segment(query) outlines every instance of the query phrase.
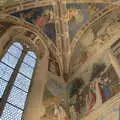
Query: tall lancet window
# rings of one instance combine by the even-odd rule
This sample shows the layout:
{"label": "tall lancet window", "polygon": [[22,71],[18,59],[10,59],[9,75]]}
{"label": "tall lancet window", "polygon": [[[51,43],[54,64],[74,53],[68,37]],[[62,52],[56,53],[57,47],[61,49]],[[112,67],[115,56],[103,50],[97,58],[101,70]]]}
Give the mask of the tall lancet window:
{"label": "tall lancet window", "polygon": [[0,62],[0,90],[1,108],[3,109],[0,109],[1,115],[1,116],[0,120],[21,120],[22,118],[23,113],[25,105],[29,90],[32,78],[36,63],[36,60],[37,58],[34,52],[29,50],[26,46],[21,44],[17,42],[14,42],[9,48],[3,57]]}

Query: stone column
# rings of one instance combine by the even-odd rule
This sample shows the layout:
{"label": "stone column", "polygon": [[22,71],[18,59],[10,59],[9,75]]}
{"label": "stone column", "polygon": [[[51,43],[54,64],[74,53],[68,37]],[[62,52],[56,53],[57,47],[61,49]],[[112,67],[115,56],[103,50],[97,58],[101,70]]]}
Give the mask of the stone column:
{"label": "stone column", "polygon": [[24,120],[40,120],[41,113],[43,112],[42,102],[43,96],[44,91],[45,87],[48,77],[48,56],[49,56],[48,52],[46,52],[43,58],[39,61],[38,61],[35,72],[34,77],[32,83],[31,89],[29,95],[27,104],[26,108],[24,112]]}
{"label": "stone column", "polygon": [[113,66],[115,71],[119,78],[120,80],[120,64],[118,60],[114,55],[113,51],[110,49],[108,51],[108,55],[112,65]]}

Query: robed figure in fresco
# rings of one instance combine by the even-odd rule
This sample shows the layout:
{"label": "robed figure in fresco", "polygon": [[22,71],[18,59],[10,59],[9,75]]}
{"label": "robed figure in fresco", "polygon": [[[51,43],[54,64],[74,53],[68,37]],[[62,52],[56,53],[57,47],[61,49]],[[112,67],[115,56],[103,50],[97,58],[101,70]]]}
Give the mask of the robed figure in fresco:
{"label": "robed figure in fresco", "polygon": [[92,109],[96,102],[95,88],[93,87],[95,87],[93,83],[90,83],[90,88],[87,95],[86,96],[86,113],[89,113]]}
{"label": "robed figure in fresco", "polygon": [[43,30],[43,32],[45,32],[49,38],[50,37],[53,41],[57,38],[55,37],[56,35],[55,27],[54,18],[54,14],[52,9],[47,9],[42,11],[44,12],[40,15],[37,15],[35,20],[35,24]]}
{"label": "robed figure in fresco", "polygon": [[96,78],[95,80],[90,83],[90,89],[87,95],[86,96],[86,113],[89,113],[90,112],[102,104],[102,91],[100,83],[100,78]]}
{"label": "robed figure in fresco", "polygon": [[44,10],[41,16],[38,15],[36,18],[35,22],[37,26],[41,27],[39,28],[44,28],[46,24],[53,22],[53,18],[54,19],[52,10]]}
{"label": "robed figure in fresco", "polygon": [[104,78],[104,81],[102,86],[102,90],[103,100],[104,102],[110,98],[111,96],[111,90],[108,83],[109,79],[110,78]]}

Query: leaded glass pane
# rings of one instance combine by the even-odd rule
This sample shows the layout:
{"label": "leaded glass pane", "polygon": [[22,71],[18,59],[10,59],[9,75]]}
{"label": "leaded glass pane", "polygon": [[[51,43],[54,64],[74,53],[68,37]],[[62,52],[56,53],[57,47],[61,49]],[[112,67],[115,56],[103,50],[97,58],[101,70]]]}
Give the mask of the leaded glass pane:
{"label": "leaded glass pane", "polygon": [[0,80],[0,98],[1,98],[7,85],[7,82],[1,79]]}
{"label": "leaded glass pane", "polygon": [[36,67],[35,66],[36,61],[33,57],[26,55],[24,59],[24,62],[32,67]]}
{"label": "leaded glass pane", "polygon": [[2,61],[8,65],[14,68],[15,68],[15,67],[17,63],[18,59],[8,53],[6,53],[4,57],[3,57],[1,61]]}
{"label": "leaded glass pane", "polygon": [[13,45],[15,45],[17,48],[22,49],[23,49],[23,47],[20,43],[16,42],[14,42]]}
{"label": "leaded glass pane", "polygon": [[33,68],[32,68],[29,66],[23,63],[22,64],[20,68],[20,73],[21,73],[30,78],[31,80],[33,72]]}
{"label": "leaded glass pane", "polygon": [[1,115],[1,120],[21,120],[22,114],[23,111],[15,107],[14,107],[11,105],[7,103],[3,112],[2,117]]}
{"label": "leaded glass pane", "polygon": [[13,69],[4,64],[0,62],[0,77],[8,81],[9,81],[11,75],[13,71]]}
{"label": "leaded glass pane", "polygon": [[14,85],[18,87],[27,92],[28,92],[30,84],[30,80],[28,79],[24,76],[18,73],[18,74],[15,81]]}
{"label": "leaded glass pane", "polygon": [[37,59],[36,54],[34,52],[30,51],[28,51],[28,55],[33,57],[33,58]]}
{"label": "leaded glass pane", "polygon": [[28,94],[23,91],[13,86],[13,87],[8,98],[8,102],[22,109],[24,109],[24,105],[26,100],[27,95]]}
{"label": "leaded glass pane", "polygon": [[15,57],[19,58],[22,52],[21,50],[13,45],[8,49],[8,52],[15,56]]}

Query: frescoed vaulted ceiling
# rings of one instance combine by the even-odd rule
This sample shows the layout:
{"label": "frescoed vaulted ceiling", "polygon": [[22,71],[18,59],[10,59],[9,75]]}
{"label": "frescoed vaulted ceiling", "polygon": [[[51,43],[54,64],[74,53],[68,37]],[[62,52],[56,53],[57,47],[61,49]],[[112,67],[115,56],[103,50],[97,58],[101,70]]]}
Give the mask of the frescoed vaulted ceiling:
{"label": "frescoed vaulted ceiling", "polygon": [[[108,68],[110,64],[107,60],[107,56],[100,53],[98,55],[96,54],[103,45],[107,43],[106,38],[109,39],[114,31],[111,30],[112,26],[112,23],[115,23],[115,27],[119,27],[118,23],[120,20],[119,16],[120,14],[119,10],[111,10],[119,6],[119,0],[0,0],[0,10],[3,12],[13,16],[13,18],[18,18],[22,21],[26,21],[28,23],[32,24],[39,32],[43,34],[46,39],[45,42],[47,44],[50,51],[49,62],[49,72],[57,77],[61,77],[59,81],[54,80],[51,78],[48,82],[46,86],[45,94],[44,99],[48,98],[55,98],[59,96],[61,100],[64,100],[63,95],[66,85],[69,89],[74,84],[73,80],[77,77],[82,81],[86,81],[81,83],[78,82],[79,85],[86,84],[86,82],[91,80],[91,77],[94,73],[94,69],[93,71],[94,66],[101,67],[104,63]],[[7,27],[11,26],[0,22],[0,28],[4,31],[0,31],[0,34],[5,31]],[[27,37],[31,37],[31,33],[29,33]],[[117,15],[113,17],[114,13]],[[96,57],[94,60],[94,55]],[[107,28],[110,27],[110,29]]]}

